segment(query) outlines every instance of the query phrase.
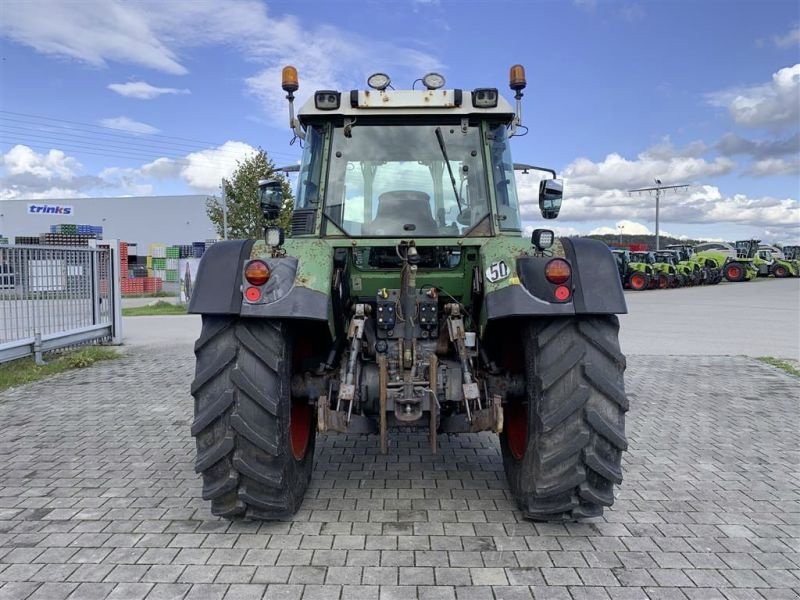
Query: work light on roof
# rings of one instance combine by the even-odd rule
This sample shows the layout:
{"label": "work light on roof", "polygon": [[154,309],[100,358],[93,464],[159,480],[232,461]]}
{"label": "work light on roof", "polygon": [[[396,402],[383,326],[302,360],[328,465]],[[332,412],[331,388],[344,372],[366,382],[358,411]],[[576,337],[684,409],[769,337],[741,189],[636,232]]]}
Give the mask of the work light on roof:
{"label": "work light on roof", "polygon": [[389,86],[391,82],[390,78],[387,74],[383,73],[375,73],[369,77],[367,82],[369,87],[376,90],[385,90]]}
{"label": "work light on roof", "polygon": [[445,78],[440,74],[433,72],[426,75],[422,78],[422,82],[428,90],[433,90],[438,89],[444,86],[445,82]]}

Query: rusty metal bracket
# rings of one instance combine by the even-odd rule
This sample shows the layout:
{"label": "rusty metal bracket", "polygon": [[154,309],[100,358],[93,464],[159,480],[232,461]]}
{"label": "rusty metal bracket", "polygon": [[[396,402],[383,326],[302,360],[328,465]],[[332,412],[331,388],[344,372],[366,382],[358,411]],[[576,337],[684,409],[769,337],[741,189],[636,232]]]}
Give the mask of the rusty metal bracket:
{"label": "rusty metal bracket", "polygon": [[379,379],[379,400],[380,422],[380,445],[382,454],[388,454],[388,436],[387,413],[387,387],[388,377],[386,356],[383,354],[378,355]]}
{"label": "rusty metal bracket", "polygon": [[429,369],[430,407],[430,442],[432,455],[437,453],[437,428],[438,400],[436,395],[437,385],[437,379],[438,359],[435,353],[432,352],[429,356]]}

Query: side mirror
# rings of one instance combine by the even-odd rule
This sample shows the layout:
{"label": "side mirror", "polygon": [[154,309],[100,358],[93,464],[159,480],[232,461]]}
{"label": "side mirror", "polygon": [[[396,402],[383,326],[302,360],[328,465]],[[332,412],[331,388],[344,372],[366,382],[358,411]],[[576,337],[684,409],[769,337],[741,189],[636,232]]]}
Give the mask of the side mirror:
{"label": "side mirror", "polygon": [[261,211],[267,220],[273,220],[279,217],[283,205],[283,189],[280,181],[276,180],[258,180]]}
{"label": "side mirror", "polygon": [[539,191],[539,205],[542,216],[546,219],[555,219],[559,215],[563,194],[563,180],[557,179],[545,179],[540,182]]}

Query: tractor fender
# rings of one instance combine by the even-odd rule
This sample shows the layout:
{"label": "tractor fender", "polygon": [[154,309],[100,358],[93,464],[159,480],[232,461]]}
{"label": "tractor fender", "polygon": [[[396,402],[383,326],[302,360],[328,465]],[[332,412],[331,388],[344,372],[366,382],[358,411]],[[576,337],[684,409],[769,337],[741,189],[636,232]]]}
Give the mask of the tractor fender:
{"label": "tractor fender", "polygon": [[243,299],[241,287],[243,263],[249,258],[254,240],[232,240],[218,242],[210,246],[205,252],[199,266],[188,308],[188,313],[201,314],[240,314]]}
{"label": "tractor fender", "polygon": [[544,277],[544,265],[550,259],[540,257],[522,256],[517,259],[517,270],[520,284],[507,286],[486,294],[485,301],[486,317],[489,321],[508,317],[600,314],[627,314],[628,310],[623,292],[616,261],[608,246],[596,240],[577,238],[561,238],[565,257],[572,266],[572,298],[567,302],[555,302],[543,300],[553,293],[544,287],[549,285]]}
{"label": "tractor fender", "polygon": [[[240,307],[242,316],[253,317],[283,318],[322,321],[328,321],[330,310],[330,296],[323,293],[297,284],[297,278],[299,259],[292,256],[277,258],[268,258],[260,257],[267,265],[271,274],[270,278],[263,288],[261,298],[255,302],[243,301]],[[242,278],[240,285],[246,284]]]}

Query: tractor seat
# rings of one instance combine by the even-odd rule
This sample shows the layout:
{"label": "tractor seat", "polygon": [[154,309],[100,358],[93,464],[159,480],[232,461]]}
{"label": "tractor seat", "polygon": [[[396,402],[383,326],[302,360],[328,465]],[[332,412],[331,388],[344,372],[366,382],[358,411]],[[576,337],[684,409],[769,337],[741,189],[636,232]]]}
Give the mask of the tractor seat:
{"label": "tractor seat", "polygon": [[[423,192],[408,190],[399,190],[382,193],[378,198],[378,206],[375,219],[364,226],[363,231],[364,235],[434,235],[438,234],[438,228],[432,214],[430,206],[430,196]],[[415,229],[404,229],[404,225],[414,225]]]}

